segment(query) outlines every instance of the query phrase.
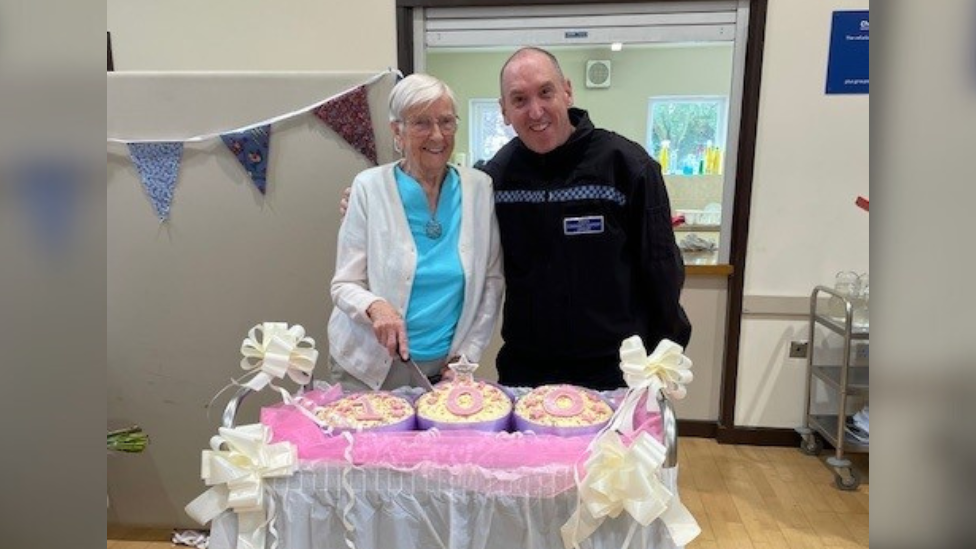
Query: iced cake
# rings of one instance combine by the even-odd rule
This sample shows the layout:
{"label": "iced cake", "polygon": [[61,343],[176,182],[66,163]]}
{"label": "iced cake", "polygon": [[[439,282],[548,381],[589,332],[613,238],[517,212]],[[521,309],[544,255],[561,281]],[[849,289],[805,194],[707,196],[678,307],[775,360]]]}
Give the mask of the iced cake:
{"label": "iced cake", "polygon": [[495,385],[480,380],[462,379],[457,381],[441,383],[435,386],[434,390],[423,395],[416,401],[418,428],[423,429],[436,428],[442,430],[451,430],[470,429],[486,431],[503,431],[509,428],[512,409],[512,400],[504,391]]}
{"label": "iced cake", "polygon": [[513,415],[515,429],[519,431],[532,431],[538,434],[553,434],[563,436],[576,436],[596,433],[610,422],[613,412],[609,404],[593,391],[572,385],[561,384],[557,385],[546,385],[535,388],[517,401]]}
{"label": "iced cake", "polygon": [[314,413],[323,425],[337,432],[348,431],[356,432],[365,431],[409,431],[415,429],[416,415],[413,406],[404,398],[383,391],[355,393],[323,406],[317,407]]}

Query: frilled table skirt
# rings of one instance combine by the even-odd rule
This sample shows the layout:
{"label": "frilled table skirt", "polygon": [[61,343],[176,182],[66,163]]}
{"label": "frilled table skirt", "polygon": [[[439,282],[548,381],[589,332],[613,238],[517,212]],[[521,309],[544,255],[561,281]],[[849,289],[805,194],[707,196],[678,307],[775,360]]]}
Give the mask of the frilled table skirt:
{"label": "frilled table skirt", "polygon": [[[307,464],[292,477],[269,480],[266,486],[275,511],[266,541],[266,549],[276,541],[279,549],[333,549],[350,547],[360,549],[422,548],[429,549],[564,549],[560,529],[577,507],[577,495],[571,466],[490,470],[479,467],[416,467],[409,471],[319,463]],[[594,534],[579,545],[583,549],[622,549],[633,521],[626,513],[614,519],[607,519]],[[677,548],[660,518],[646,527],[638,527],[626,548],[671,549]],[[237,516],[228,511],[213,521],[209,549],[234,549],[237,538]],[[677,495],[677,467],[660,471],[665,485]]]}

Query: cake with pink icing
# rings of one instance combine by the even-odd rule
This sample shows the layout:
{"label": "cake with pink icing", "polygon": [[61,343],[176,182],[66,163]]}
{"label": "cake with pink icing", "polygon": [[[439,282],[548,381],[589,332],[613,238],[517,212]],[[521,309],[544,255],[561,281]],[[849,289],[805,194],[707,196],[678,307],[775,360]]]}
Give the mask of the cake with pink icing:
{"label": "cake with pink icing", "polygon": [[470,429],[484,431],[503,431],[509,428],[512,409],[512,401],[504,391],[495,385],[479,380],[458,380],[458,381],[438,383],[433,390],[423,395],[416,401],[418,428],[423,429],[436,428],[442,430],[451,430]]}
{"label": "cake with pink icing", "polygon": [[594,434],[607,425],[613,414],[612,408],[601,397],[591,390],[571,385],[560,384],[558,385],[546,385],[535,388],[517,401],[513,413],[515,429],[519,431],[532,431],[538,434],[552,434],[562,436],[574,436]]}
{"label": "cake with pink icing", "polygon": [[474,379],[473,372],[478,368],[478,364],[470,362],[463,354],[458,361],[447,365],[454,373],[454,380],[440,383],[433,390],[423,395],[416,401],[418,428],[423,429],[459,430],[468,429],[487,431],[505,431],[510,427],[512,401],[508,394],[495,385]]}
{"label": "cake with pink icing", "polygon": [[334,432],[350,432],[373,431],[379,432],[394,431],[408,431],[416,429],[416,413],[410,402],[403,398],[384,391],[369,392],[355,393],[328,404],[316,408],[314,413],[323,426],[332,428]]}

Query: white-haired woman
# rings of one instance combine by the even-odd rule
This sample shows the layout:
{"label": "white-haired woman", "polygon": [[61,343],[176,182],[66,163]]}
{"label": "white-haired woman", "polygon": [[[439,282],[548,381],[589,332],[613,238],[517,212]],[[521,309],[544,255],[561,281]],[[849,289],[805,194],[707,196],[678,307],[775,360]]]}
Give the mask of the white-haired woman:
{"label": "white-haired woman", "polygon": [[354,180],[349,206],[338,235],[336,270],[330,292],[335,306],[329,324],[331,380],[349,390],[389,389],[413,384],[405,361],[413,359],[429,378],[444,374],[448,360],[462,354],[476,362],[492,336],[504,285],[491,179],[479,171],[449,164],[458,122],[455,95],[445,83],[429,75],[413,74],[398,82],[390,93],[390,125],[401,160],[362,171]]}

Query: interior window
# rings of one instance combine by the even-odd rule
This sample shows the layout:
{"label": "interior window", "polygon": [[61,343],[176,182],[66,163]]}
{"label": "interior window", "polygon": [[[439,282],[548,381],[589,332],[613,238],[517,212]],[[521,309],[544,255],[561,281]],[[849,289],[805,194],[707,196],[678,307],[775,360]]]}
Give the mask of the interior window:
{"label": "interior window", "polygon": [[479,7],[435,7],[412,10],[414,39],[414,70],[438,76],[450,85],[458,99],[461,127],[455,138],[455,161],[472,166],[489,158],[515,135],[504,123],[498,106],[499,68],[520,45],[541,45],[557,56],[565,76],[572,82],[574,105],[586,110],[595,126],[610,130],[646,148],[660,163],[663,142],[668,141],[667,171],[664,176],[675,222],[676,236],[688,264],[728,263],[731,250],[726,236],[731,230],[731,213],[734,199],[741,87],[745,49],[737,42],[745,36],[748,11],[740,1],[710,0],[698,2],[665,2]]}
{"label": "interior window", "polygon": [[489,159],[510,140],[515,137],[515,133],[511,126],[505,124],[497,98],[478,98],[469,100],[469,114],[470,118],[469,131],[469,141],[470,159],[473,165]]}

